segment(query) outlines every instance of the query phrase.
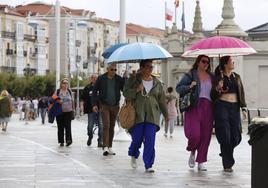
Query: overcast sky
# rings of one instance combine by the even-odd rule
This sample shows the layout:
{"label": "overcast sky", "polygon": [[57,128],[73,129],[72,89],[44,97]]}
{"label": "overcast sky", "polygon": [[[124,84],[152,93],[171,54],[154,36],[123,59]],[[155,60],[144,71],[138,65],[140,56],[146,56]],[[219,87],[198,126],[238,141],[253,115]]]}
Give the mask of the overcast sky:
{"label": "overcast sky", "polygon": [[[165,0],[126,0],[126,19],[127,23],[134,23],[150,27],[164,28],[164,24]],[[244,30],[246,30],[268,22],[268,0],[233,0],[233,4],[235,9],[235,22]],[[91,10],[96,12],[97,17],[107,18],[113,20],[119,20],[119,4],[120,0],[60,0],[61,5],[67,6],[71,8],[79,8]],[[201,11],[203,26],[204,29],[208,30],[212,30],[222,21],[221,15],[224,0],[200,0]],[[192,25],[194,17],[195,5],[196,5],[195,0],[184,0],[185,4],[185,14],[186,28],[188,31],[192,31]],[[0,0],[0,4],[8,4],[13,6],[21,4],[26,4],[35,1],[31,0]],[[177,11],[177,18],[178,28],[182,28],[181,27],[182,2]],[[168,8],[174,10],[174,0],[166,0],[167,2]],[[56,0],[43,0],[43,2],[50,3],[54,3]]]}

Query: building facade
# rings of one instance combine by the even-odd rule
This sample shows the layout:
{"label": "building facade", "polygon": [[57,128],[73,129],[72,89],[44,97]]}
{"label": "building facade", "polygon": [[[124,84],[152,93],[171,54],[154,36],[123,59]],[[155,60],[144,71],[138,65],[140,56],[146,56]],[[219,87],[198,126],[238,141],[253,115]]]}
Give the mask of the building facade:
{"label": "building facade", "polygon": [[33,25],[28,21],[24,15],[12,10],[13,9],[6,5],[2,5],[0,9],[0,28],[1,32],[0,37],[0,45],[1,49],[0,56],[0,62],[1,72],[9,72],[21,75],[25,74],[25,69],[29,69],[31,74],[45,75],[48,68],[48,27],[47,22],[41,21],[37,22]]}

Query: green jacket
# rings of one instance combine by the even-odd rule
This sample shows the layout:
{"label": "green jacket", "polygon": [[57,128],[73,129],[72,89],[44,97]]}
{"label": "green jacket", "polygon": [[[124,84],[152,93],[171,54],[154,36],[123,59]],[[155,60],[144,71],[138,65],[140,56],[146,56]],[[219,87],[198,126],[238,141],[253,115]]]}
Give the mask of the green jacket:
{"label": "green jacket", "polygon": [[11,116],[12,112],[11,103],[9,97],[0,97],[0,118],[9,117]]}
{"label": "green jacket", "polygon": [[125,99],[130,99],[134,100],[135,107],[136,111],[136,117],[135,124],[141,123],[146,121],[154,124],[158,126],[158,130],[160,129],[159,125],[160,121],[160,113],[161,113],[165,116],[163,117],[168,117],[168,114],[166,104],[165,95],[162,84],[157,78],[153,76],[153,86],[149,93],[148,92],[148,96],[143,96],[140,92],[136,92],[136,89],[138,85],[142,83],[141,74],[138,73],[136,76],[132,76],[126,81],[123,91],[123,95],[127,98]]}

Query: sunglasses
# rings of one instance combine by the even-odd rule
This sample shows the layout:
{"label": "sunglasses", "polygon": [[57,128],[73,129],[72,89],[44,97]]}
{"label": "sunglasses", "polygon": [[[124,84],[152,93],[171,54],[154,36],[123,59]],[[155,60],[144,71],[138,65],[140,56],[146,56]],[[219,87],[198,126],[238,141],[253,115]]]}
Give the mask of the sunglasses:
{"label": "sunglasses", "polygon": [[144,67],[152,69],[155,67],[151,65],[147,65]]}
{"label": "sunglasses", "polygon": [[117,69],[110,69],[110,71],[117,71]]}
{"label": "sunglasses", "polygon": [[208,65],[209,61],[207,60],[201,60],[201,62],[205,64],[206,62]]}

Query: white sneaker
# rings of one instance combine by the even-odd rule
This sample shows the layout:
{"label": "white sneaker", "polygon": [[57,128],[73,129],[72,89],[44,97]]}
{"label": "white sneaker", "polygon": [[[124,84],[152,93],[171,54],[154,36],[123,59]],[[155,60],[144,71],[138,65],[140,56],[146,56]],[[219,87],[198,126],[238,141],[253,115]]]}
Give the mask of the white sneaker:
{"label": "white sneaker", "polygon": [[108,148],[108,151],[109,155],[115,155],[115,154],[112,149],[113,148]]}
{"label": "white sneaker", "polygon": [[188,164],[190,168],[194,168],[195,166],[195,154],[196,153],[192,152],[191,151],[189,159]]}
{"label": "white sneaker", "polygon": [[134,169],[138,168],[137,167],[137,159],[133,156],[131,156],[131,167]]}
{"label": "white sneaker", "polygon": [[205,163],[198,163],[198,171],[207,171],[207,169],[204,164]]}
{"label": "white sneaker", "polygon": [[108,147],[104,147],[103,151],[103,155],[106,156],[110,155],[109,154],[109,152]]}
{"label": "white sneaker", "polygon": [[147,173],[154,173],[155,171],[152,167],[145,170]]}

